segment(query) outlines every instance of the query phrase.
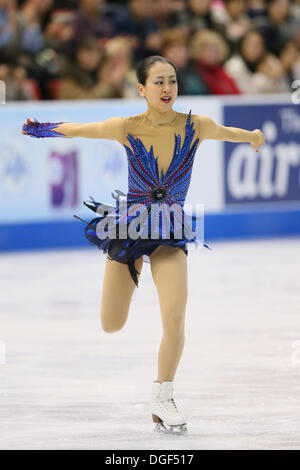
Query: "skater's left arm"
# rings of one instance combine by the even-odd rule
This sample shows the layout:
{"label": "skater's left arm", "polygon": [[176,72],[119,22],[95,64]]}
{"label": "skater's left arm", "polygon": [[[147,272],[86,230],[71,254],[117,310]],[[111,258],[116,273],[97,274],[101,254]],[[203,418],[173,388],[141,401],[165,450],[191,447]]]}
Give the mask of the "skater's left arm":
{"label": "skater's left arm", "polygon": [[257,129],[251,131],[239,128],[233,127],[229,127],[218,124],[214,120],[207,116],[200,116],[200,140],[210,139],[226,141],[233,142],[246,142],[250,143],[252,148],[258,152],[258,147],[262,147],[265,143],[265,139],[263,134],[261,130]]}

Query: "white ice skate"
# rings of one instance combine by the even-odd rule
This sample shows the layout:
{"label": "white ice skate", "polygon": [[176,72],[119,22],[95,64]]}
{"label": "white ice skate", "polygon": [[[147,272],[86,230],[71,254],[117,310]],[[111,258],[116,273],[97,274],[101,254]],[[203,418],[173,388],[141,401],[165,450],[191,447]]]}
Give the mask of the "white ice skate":
{"label": "white ice skate", "polygon": [[173,398],[173,381],[165,381],[161,383],[154,381],[152,388],[152,417],[154,422],[157,423],[154,432],[162,432],[172,434],[187,434],[187,426],[186,428],[187,421],[186,417],[178,409]]}

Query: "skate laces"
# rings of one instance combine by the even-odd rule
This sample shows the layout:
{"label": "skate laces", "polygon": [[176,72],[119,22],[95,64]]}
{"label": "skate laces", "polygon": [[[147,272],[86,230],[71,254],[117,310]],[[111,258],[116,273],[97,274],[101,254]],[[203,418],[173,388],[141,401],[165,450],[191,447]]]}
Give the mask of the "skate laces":
{"label": "skate laces", "polygon": [[179,411],[172,395],[173,395],[173,388],[171,387],[166,387],[158,393],[157,399],[164,408],[169,410],[170,412],[174,412],[179,413]]}
{"label": "skate laces", "polygon": [[173,398],[160,398],[160,403],[162,404],[164,408],[169,410],[169,411],[178,413],[179,411],[177,407]]}
{"label": "skate laces", "polygon": [[172,403],[176,409],[177,411],[178,409],[173,398],[171,398],[167,400]]}

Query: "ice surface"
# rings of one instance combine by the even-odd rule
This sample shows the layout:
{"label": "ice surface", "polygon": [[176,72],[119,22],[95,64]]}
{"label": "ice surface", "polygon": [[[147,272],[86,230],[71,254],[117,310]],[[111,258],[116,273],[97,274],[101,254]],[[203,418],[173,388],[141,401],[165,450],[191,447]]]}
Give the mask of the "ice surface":
{"label": "ice surface", "polygon": [[154,433],[150,407],[152,381],[157,379],[157,357],[162,331],[158,300],[149,264],[144,263],[139,289],[135,291],[127,323],[123,330],[110,335],[101,330],[99,315],[101,288],[104,270],[105,256],[93,247],[79,250],[2,254],[0,258],[0,340],[6,347],[6,364],[0,365],[0,449],[300,449],[300,239],[287,239],[217,243],[210,244],[214,251],[204,249],[189,253],[189,298],[186,316],[186,343],[174,382],[174,399],[188,418],[188,435],[171,437]]}

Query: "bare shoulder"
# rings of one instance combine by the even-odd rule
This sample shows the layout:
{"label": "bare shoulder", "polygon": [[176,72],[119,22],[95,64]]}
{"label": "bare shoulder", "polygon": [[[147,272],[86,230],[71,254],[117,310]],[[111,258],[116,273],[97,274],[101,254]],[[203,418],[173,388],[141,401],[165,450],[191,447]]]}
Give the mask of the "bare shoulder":
{"label": "bare shoulder", "polygon": [[129,125],[135,125],[141,123],[144,119],[145,112],[140,114],[131,116],[127,116],[125,119],[126,123]]}
{"label": "bare shoulder", "polygon": [[203,125],[208,125],[213,123],[214,121],[210,117],[206,115],[202,115],[192,114],[191,117],[191,119],[195,122],[201,123]]}
{"label": "bare shoulder", "polygon": [[135,136],[139,135],[140,131],[144,124],[144,114],[146,113],[141,113],[141,114],[130,116],[125,117],[124,120],[124,131],[125,139],[126,139],[128,134],[131,134]]}
{"label": "bare shoulder", "polygon": [[124,140],[124,130],[125,118],[123,117],[115,116],[107,119],[97,124],[98,137],[111,140],[116,140],[123,144]]}
{"label": "bare shoulder", "polygon": [[194,114],[190,116],[195,126],[196,133],[200,139],[201,140],[205,140],[203,139],[209,138],[210,135],[214,135],[215,131],[216,124],[214,120],[210,117],[206,115],[198,115]]}

